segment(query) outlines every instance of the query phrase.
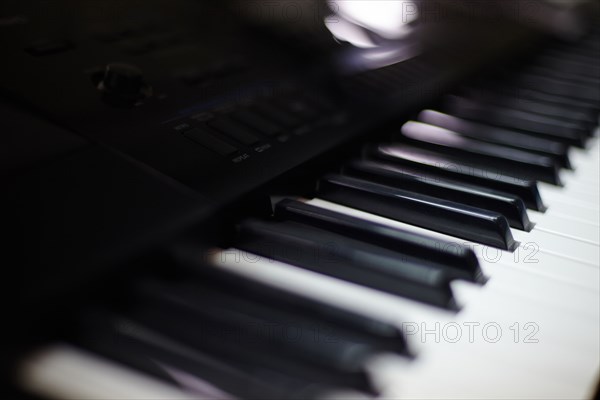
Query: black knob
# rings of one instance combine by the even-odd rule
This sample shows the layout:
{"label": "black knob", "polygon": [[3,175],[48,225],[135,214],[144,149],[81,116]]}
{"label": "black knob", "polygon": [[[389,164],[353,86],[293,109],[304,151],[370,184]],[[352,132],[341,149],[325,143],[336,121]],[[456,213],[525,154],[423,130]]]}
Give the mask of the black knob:
{"label": "black knob", "polygon": [[106,101],[112,105],[121,106],[131,106],[143,99],[150,96],[152,92],[151,87],[145,82],[142,71],[133,65],[121,63],[111,63],[106,66],[102,77],[97,86]]}
{"label": "black knob", "polygon": [[140,94],[144,85],[143,75],[141,70],[134,66],[126,64],[114,63],[107,65],[102,82],[106,91],[127,96],[135,96]]}

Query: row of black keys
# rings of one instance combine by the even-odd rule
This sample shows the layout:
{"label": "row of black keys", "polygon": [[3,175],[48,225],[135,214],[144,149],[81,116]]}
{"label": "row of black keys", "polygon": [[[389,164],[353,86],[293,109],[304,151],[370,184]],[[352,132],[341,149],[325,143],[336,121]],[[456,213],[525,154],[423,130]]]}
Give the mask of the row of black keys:
{"label": "row of black keys", "polygon": [[[527,207],[541,212],[545,209],[537,188],[537,181],[560,185],[558,171],[570,167],[568,152],[570,145],[583,146],[594,130],[600,110],[600,91],[585,91],[571,82],[571,76],[548,78],[540,72],[538,76],[555,84],[529,90],[552,98],[555,102],[516,98],[498,93],[493,95],[499,106],[493,101],[485,102],[475,95],[448,96],[441,111],[424,110],[415,121],[407,122],[393,144],[382,144],[366,147],[362,158],[349,162],[340,173],[324,176],[317,184],[317,197],[355,209],[511,252],[517,245],[509,228],[531,231],[532,225],[528,218]],[[412,235],[413,240],[406,239],[409,234],[357,218],[288,200],[275,208],[275,221],[250,220],[243,222],[237,248],[412,299],[447,308],[455,306],[449,281],[459,278],[481,283],[481,272],[472,252],[452,243]],[[597,89],[598,78],[583,76],[576,78]],[[509,82],[497,81],[497,85],[515,85],[514,78]],[[526,111],[519,108],[521,100],[529,106]],[[571,100],[584,104],[571,106]],[[578,90],[566,91],[573,85]],[[517,87],[528,87],[526,82]]]}
{"label": "row of black keys", "polygon": [[[316,189],[320,198],[430,229],[508,250],[515,246],[509,227],[530,230],[526,208],[544,211],[535,181],[557,183],[557,169],[569,166],[567,151],[570,145],[583,145],[598,117],[598,104],[591,91],[569,90],[573,84],[571,68],[592,73],[597,66],[583,58],[594,49],[594,42],[587,42],[567,53],[557,47],[541,57],[542,61],[558,52],[564,75],[536,70],[537,76],[555,84],[538,87],[521,79],[511,85],[495,80],[483,81],[446,102],[444,113],[429,111],[420,114],[421,122],[460,132],[460,136],[422,124],[407,123],[397,144],[368,146],[362,159],[348,163],[341,174],[324,176]],[[88,313],[75,336],[80,345],[184,388],[182,376],[194,376],[233,396],[268,398],[313,398],[339,387],[374,393],[375,389],[364,366],[371,356],[387,351],[410,357],[402,332],[389,324],[240,277],[199,262],[198,248],[182,247],[174,252],[174,264],[186,271],[175,281],[143,281],[132,290],[130,305],[116,313],[104,310]],[[475,254],[467,248],[355,218],[293,200],[284,200],[276,205],[273,221],[251,220],[242,222],[235,247],[251,252],[448,309],[456,308],[449,283],[453,278],[485,283]],[[488,102],[472,93],[486,93],[492,96]],[[580,77],[593,84],[597,75]],[[488,89],[493,86],[510,88],[503,92]],[[511,88],[520,94],[515,98]]]}
{"label": "row of black keys", "polygon": [[[366,368],[369,358],[384,352],[410,358],[403,333],[394,325],[241,277],[229,272],[203,264],[196,246],[180,247],[174,254],[179,277],[175,282],[163,278],[143,280],[132,288],[126,306],[120,304],[116,312],[105,307],[87,310],[73,334],[73,341],[82,347],[198,395],[225,398],[306,399],[319,398],[330,392],[343,389],[366,393],[378,393]],[[193,384],[189,377],[194,377],[201,384]]]}

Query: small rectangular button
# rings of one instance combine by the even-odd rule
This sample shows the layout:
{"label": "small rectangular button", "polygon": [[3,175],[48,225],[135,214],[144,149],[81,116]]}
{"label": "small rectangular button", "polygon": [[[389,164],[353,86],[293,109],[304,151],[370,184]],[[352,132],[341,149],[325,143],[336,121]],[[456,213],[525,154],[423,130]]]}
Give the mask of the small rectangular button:
{"label": "small rectangular button", "polygon": [[26,51],[32,55],[37,56],[43,56],[63,52],[68,50],[72,48],[73,44],[71,42],[64,40],[42,40],[32,43],[28,48],[27,46]]}
{"label": "small rectangular button", "polygon": [[287,99],[282,99],[282,103],[286,110],[294,114],[303,120],[312,121],[318,118],[320,113],[313,107],[306,102],[301,99],[293,98],[289,98]]}
{"label": "small rectangular button", "polygon": [[265,118],[257,114],[247,110],[241,110],[234,113],[233,116],[234,118],[263,134],[270,136],[276,135],[281,132],[280,127],[276,124]]}
{"label": "small rectangular button", "polygon": [[219,131],[241,143],[245,145],[252,145],[260,141],[260,139],[252,133],[249,129],[242,125],[232,120],[224,118],[222,118],[210,123],[209,126]]}
{"label": "small rectangular button", "polygon": [[134,38],[123,41],[122,40],[119,44],[126,53],[133,55],[142,55],[150,52],[156,48],[156,44],[152,41],[145,38]]}
{"label": "small rectangular button", "polygon": [[219,154],[224,156],[231,155],[237,152],[238,149],[226,142],[214,136],[209,132],[201,128],[195,128],[189,131],[184,132],[184,136]]}
{"label": "small rectangular button", "polygon": [[296,127],[302,125],[302,120],[296,117],[295,115],[277,107],[269,103],[260,103],[255,106],[257,111],[265,117],[274,121],[284,126],[289,127]]}

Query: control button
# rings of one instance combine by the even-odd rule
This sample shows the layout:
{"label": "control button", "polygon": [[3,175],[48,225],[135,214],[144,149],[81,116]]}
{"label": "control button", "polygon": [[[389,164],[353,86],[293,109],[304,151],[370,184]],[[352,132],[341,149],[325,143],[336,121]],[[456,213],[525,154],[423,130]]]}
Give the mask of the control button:
{"label": "control button", "polygon": [[188,86],[198,85],[210,79],[210,74],[208,71],[196,68],[187,68],[175,72],[175,78],[178,79]]}
{"label": "control button", "polygon": [[89,28],[90,36],[95,39],[102,42],[109,43],[113,43],[121,40],[129,34],[128,30],[121,28],[117,28],[113,26],[107,26],[103,24],[96,24],[98,25],[93,25]]}
{"label": "control button", "polygon": [[152,89],[145,81],[141,70],[133,65],[120,63],[111,63],[106,66],[102,79],[98,82],[97,86],[98,90],[102,93],[104,98],[109,104],[117,106],[132,106],[137,102],[152,95]]}
{"label": "control button", "polygon": [[226,118],[221,118],[209,123],[209,126],[219,131],[241,143],[245,145],[252,145],[260,141],[260,139],[252,133],[249,129],[242,125],[230,119]]}
{"label": "control button", "polygon": [[131,65],[115,63],[107,66],[105,70],[105,74],[102,82],[103,88],[108,91],[125,95],[137,95],[142,89],[144,83],[141,70]]}
{"label": "control button", "polygon": [[[200,68],[194,67],[185,68],[175,73],[177,79],[181,80],[184,83],[191,86],[203,84],[213,80],[227,79],[243,73],[249,68],[244,61],[240,59],[230,59],[232,60],[227,60]],[[170,40],[167,44],[171,45],[176,44],[181,40],[181,36],[173,36],[170,38],[165,36],[165,40]]]}
{"label": "control button", "polygon": [[306,92],[301,95],[306,101],[309,104],[323,112],[334,112],[337,108],[333,102],[329,99],[323,96]]}
{"label": "control button", "polygon": [[172,129],[178,132],[182,132],[188,131],[192,129],[192,126],[189,124],[185,122],[180,122],[172,127]]}
{"label": "control button", "polygon": [[276,124],[261,116],[248,110],[241,110],[233,113],[233,118],[254,129],[259,132],[268,136],[273,136],[278,134],[281,132],[281,128]]}
{"label": "control button", "polygon": [[305,102],[301,100],[297,99],[284,99],[283,104],[286,108],[288,110],[304,120],[312,121],[319,117],[319,112],[314,108],[309,105]]}
{"label": "control button", "polygon": [[31,44],[26,50],[29,54],[36,56],[44,56],[58,53],[63,52],[69,50],[75,46],[71,42],[64,40],[41,40]]}
{"label": "control button", "polygon": [[287,127],[296,127],[302,124],[303,121],[295,116],[295,115],[277,107],[271,104],[265,103],[260,103],[255,106],[258,112],[268,118],[277,122]]}
{"label": "control button", "polygon": [[133,55],[142,55],[148,53],[153,50],[157,47],[156,43],[152,41],[145,38],[133,38],[131,39],[120,41],[120,45],[126,53]]}
{"label": "control button", "polygon": [[185,132],[183,134],[190,139],[207,148],[223,156],[231,155],[237,153],[238,149],[226,142],[214,136],[209,132],[201,128],[195,128]]}

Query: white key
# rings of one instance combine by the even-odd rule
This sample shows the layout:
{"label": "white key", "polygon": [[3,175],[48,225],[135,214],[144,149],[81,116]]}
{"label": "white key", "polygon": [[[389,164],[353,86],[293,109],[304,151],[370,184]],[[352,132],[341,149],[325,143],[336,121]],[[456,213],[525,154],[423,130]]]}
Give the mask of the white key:
{"label": "white key", "polygon": [[590,223],[598,223],[600,216],[600,212],[597,207],[594,207],[590,205],[576,205],[565,203],[559,199],[549,199],[551,200],[545,203],[548,207],[547,213],[553,215],[558,215],[568,217],[572,217],[578,220],[586,221],[590,221]]}
{"label": "white key", "polygon": [[529,210],[527,211],[531,221],[535,223],[535,229],[557,234],[581,240],[598,245],[600,244],[600,230],[599,226],[591,222],[566,217],[559,214],[541,213]]}
{"label": "white key", "polygon": [[[586,347],[596,352],[600,350],[598,342],[599,334],[598,328],[577,318],[559,313],[551,309],[538,307],[513,297],[493,293],[483,290],[481,295],[460,313],[454,322],[464,327],[470,322],[480,323],[480,328],[489,323],[494,326],[486,333],[487,339],[498,336],[498,343],[491,343],[480,335],[472,344],[468,340],[460,341],[462,349],[457,353],[477,353],[488,358],[488,362],[505,361],[510,368],[524,368],[522,372],[531,371],[565,382],[578,382],[577,386],[582,387],[593,378],[598,369],[598,354],[590,355]],[[435,341],[426,347],[427,354],[438,352],[440,348],[448,347],[447,339],[450,335],[446,332],[439,344]],[[592,331],[579,331],[588,328]],[[593,320],[596,326],[599,320]],[[460,356],[455,358],[460,361]]]}
{"label": "white key", "polygon": [[[573,167],[573,171],[569,171],[575,178],[584,180],[591,177],[600,177],[600,172],[597,168],[600,161],[597,151],[597,145],[592,147],[589,151],[573,150],[571,151],[569,156]],[[595,148],[596,153],[592,152]]]}
{"label": "white key", "polygon": [[[535,246],[526,244],[522,244],[514,253],[510,254],[503,252],[500,260],[496,263],[503,266],[513,268],[523,273],[539,275],[572,285],[583,287],[597,292],[600,291],[600,269],[592,265],[587,264],[565,259],[555,255],[542,252]],[[496,260],[494,251],[480,246],[477,253],[481,263],[489,264]],[[493,271],[493,267],[487,269]]]}
{"label": "white key", "polygon": [[572,162],[574,170],[570,171],[561,171],[565,179],[565,183],[571,181],[580,184],[586,183],[591,183],[594,187],[598,188],[598,177],[600,177],[600,173],[598,170],[599,161],[597,158],[583,156],[578,158]]}
{"label": "white key", "polygon": [[573,166],[573,170],[564,170],[560,172],[567,180],[580,181],[592,180],[597,179],[600,175],[600,173],[597,169],[598,164],[599,160],[595,157],[592,157],[588,154],[576,157],[571,157]]}
{"label": "white key", "polygon": [[40,396],[59,399],[88,399],[93,400],[106,399],[123,400],[121,399],[190,400],[197,398],[172,386],[103,358],[67,345],[55,345],[42,350],[23,361],[19,368],[17,379],[23,388]]}
{"label": "white key", "polygon": [[580,206],[597,210],[598,204],[590,198],[585,196],[579,196],[571,195],[566,189],[539,182],[538,185],[540,195],[545,204],[552,207],[554,201],[558,201],[562,208],[562,205]]}
{"label": "white key", "polygon": [[569,151],[569,156],[575,165],[575,166],[584,165],[589,166],[589,164],[594,162],[600,160],[600,142],[597,137],[589,140],[587,144],[586,149],[572,148]]}
{"label": "white key", "polygon": [[575,197],[583,196],[586,200],[598,205],[598,200],[600,197],[600,188],[598,180],[598,177],[594,177],[592,181],[586,182],[575,180],[566,180],[562,189],[564,192],[571,194]]}
{"label": "white key", "polygon": [[600,173],[597,169],[599,162],[597,159],[580,159],[578,167],[577,167],[572,170],[562,170],[560,173],[564,179],[564,184],[572,183],[577,186],[579,185],[583,187],[582,185],[587,182],[591,183],[595,187],[599,187],[598,178],[600,177]]}
{"label": "white key", "polygon": [[568,259],[590,264],[590,265],[600,266],[600,249],[598,245],[539,230],[534,229],[530,232],[511,230],[515,239],[525,244],[532,243],[538,246],[541,252],[552,254]]}
{"label": "white key", "polygon": [[563,281],[554,279],[545,279],[537,275],[524,273],[518,269],[501,264],[486,264],[481,267],[492,279],[484,286],[485,290],[496,291],[509,295],[517,295],[523,298],[527,298],[533,303],[540,302],[556,310],[562,310],[574,314],[586,315],[591,318],[600,319],[600,295],[597,288],[584,288],[570,285]]}
{"label": "white key", "polygon": [[[535,222],[540,221],[547,217],[549,218],[556,217],[561,220],[572,221],[576,223],[581,223],[596,226],[600,226],[600,220],[598,221],[593,220],[588,213],[583,210],[569,210],[557,211],[556,207],[551,207],[543,213],[539,213],[533,210],[528,210],[531,216],[530,220]],[[593,213],[593,209],[591,212]]]}
{"label": "white key", "polygon": [[[437,329],[425,326],[430,331],[441,331],[437,339],[432,333],[419,337],[428,344],[412,366],[401,362],[391,363],[392,370],[387,374],[391,386],[383,397],[403,396],[409,398],[446,398],[454,396],[458,398],[525,398],[526,392],[537,398],[588,398],[594,387],[598,374],[598,356],[587,354],[583,347],[577,348],[573,341],[579,340],[578,332],[569,330],[569,322],[560,323],[561,317],[538,309],[528,309],[528,305],[509,298],[499,303],[500,310],[489,306],[493,303],[483,297],[451,323]],[[598,332],[596,331],[581,339],[597,351]],[[457,329],[455,324],[461,327],[462,339],[454,344]],[[444,388],[438,391],[438,383]],[[488,326],[484,337],[484,326]],[[468,327],[474,327],[470,333]],[[385,371],[378,372],[385,376]],[[497,337],[496,332],[503,333]],[[548,389],[547,384],[553,387]]]}
{"label": "white key", "polygon": [[547,378],[518,364],[519,358],[513,359],[514,364],[508,367],[507,362],[490,359],[485,355],[481,355],[467,349],[461,354],[457,348],[448,347],[436,352],[427,353],[409,365],[404,361],[392,358],[382,359],[374,367],[384,384],[389,383],[381,398],[398,399],[419,399],[426,400],[437,399],[441,400],[452,399],[460,400],[469,399],[512,399],[519,400],[527,398],[538,399],[590,399],[593,392],[588,381],[582,386]]}

